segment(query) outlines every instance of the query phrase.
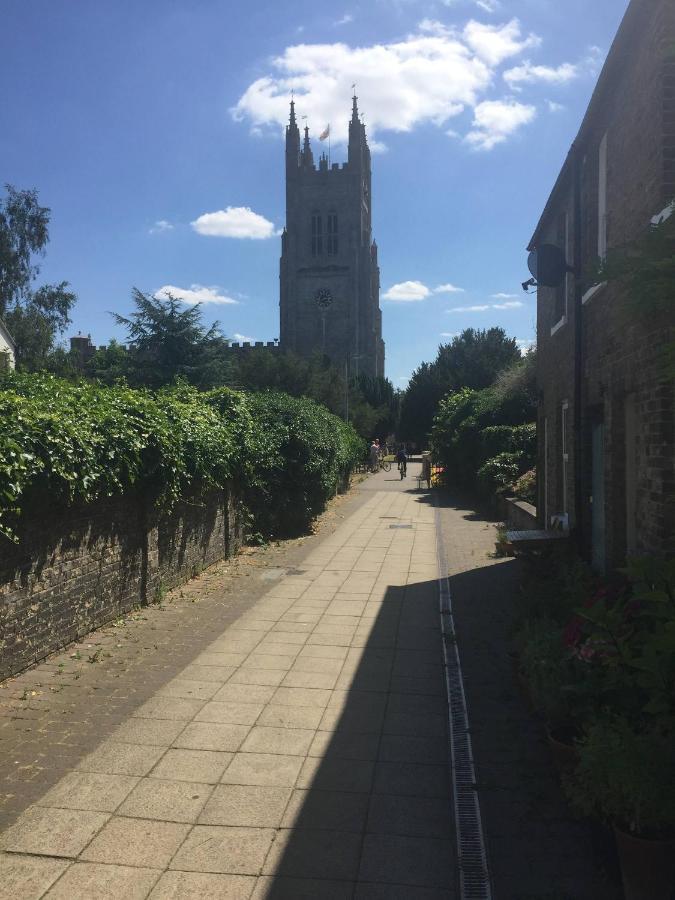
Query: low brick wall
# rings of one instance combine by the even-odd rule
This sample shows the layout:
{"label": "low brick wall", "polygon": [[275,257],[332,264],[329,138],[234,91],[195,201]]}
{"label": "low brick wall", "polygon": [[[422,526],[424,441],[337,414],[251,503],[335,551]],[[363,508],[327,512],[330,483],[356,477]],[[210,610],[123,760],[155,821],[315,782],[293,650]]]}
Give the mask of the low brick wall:
{"label": "low brick wall", "polygon": [[499,503],[501,517],[508,526],[515,530],[529,530],[538,528],[536,507],[531,504],[513,497],[501,497]]}
{"label": "low brick wall", "polygon": [[18,545],[0,537],[0,679],[16,673],[57,649],[157,596],[161,589],[170,588],[188,579],[196,571],[236,552],[242,541],[243,527],[236,490],[229,488],[208,493],[204,498],[187,498],[166,515],[158,515],[153,506],[139,496],[127,495],[67,509],[44,506],[26,508],[21,522]]}

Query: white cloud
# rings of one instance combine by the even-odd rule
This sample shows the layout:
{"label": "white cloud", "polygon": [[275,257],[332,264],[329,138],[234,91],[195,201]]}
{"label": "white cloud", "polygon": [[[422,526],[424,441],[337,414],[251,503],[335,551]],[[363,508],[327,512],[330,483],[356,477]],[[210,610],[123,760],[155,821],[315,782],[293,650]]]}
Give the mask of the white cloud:
{"label": "white cloud", "polygon": [[554,101],[546,100],[547,106],[550,112],[554,113],[562,111],[566,108],[564,105]]}
{"label": "white cloud", "polygon": [[491,295],[492,299],[510,299],[515,298],[519,295],[511,293],[499,292]]}
{"label": "white cloud", "polygon": [[492,307],[494,309],[506,310],[520,308],[524,306],[523,302],[516,300],[511,301],[507,301],[503,303],[499,304],[493,304]]}
{"label": "white cloud", "polygon": [[516,343],[520,350],[526,352],[532,348],[536,346],[536,339],[516,339]]}
{"label": "white cloud", "polygon": [[246,342],[250,343],[255,343],[255,338],[238,333],[234,332],[232,336],[235,342],[242,343]]}
{"label": "white cloud", "polygon": [[154,224],[149,230],[149,233],[152,234],[160,233],[168,231],[173,230],[174,226],[171,222],[161,219],[163,220],[157,220]]}
{"label": "white cloud", "polygon": [[471,306],[458,307],[447,310],[447,312],[479,312],[486,311],[492,307],[489,305],[475,305]]}
{"label": "white cloud", "polygon": [[[291,90],[295,91],[296,109],[316,129],[330,121],[333,140],[337,144],[346,140],[352,82],[357,82],[360,108],[366,113],[369,139],[379,136],[382,131],[409,132],[419,124],[428,123],[447,128],[449,120],[458,115],[467,107],[477,107],[494,80],[495,68],[504,61],[539,43],[539,39],[533,35],[524,36],[517,18],[501,25],[486,25],[472,20],[460,31],[446,27],[436,20],[424,19],[415,33],[395,42],[353,47],[344,43],[291,45],[271,61],[271,72],[251,83],[231,111],[235,120],[248,122],[253,130],[272,125],[281,136],[288,119]],[[500,140],[504,140],[508,132],[503,131]]]}
{"label": "white cloud", "polygon": [[480,8],[489,13],[496,12],[500,8],[501,4],[498,0],[474,0],[476,6]]}
{"label": "white cloud", "polygon": [[172,285],[165,285],[155,292],[154,297],[157,299],[167,299],[171,296],[187,304],[207,303],[222,305],[237,304],[238,301],[226,295],[219,292],[219,288],[215,287],[208,287],[198,284],[192,284],[189,289],[179,287]]}
{"label": "white cloud", "polygon": [[520,54],[523,50],[534,47],[538,47],[541,43],[541,39],[532,33],[523,39],[519,21],[515,18],[504,25],[490,25],[471,20],[465,27],[463,31],[463,37],[468,46],[473,49],[477,56],[484,60],[491,66],[496,66],[509,58]]}
{"label": "white cloud", "polygon": [[336,20],[333,24],[337,27],[349,24],[354,21],[354,17],[352,14],[346,13],[340,19]]}
{"label": "white cloud", "polygon": [[420,301],[429,296],[431,292],[428,287],[419,281],[406,281],[401,283],[395,284],[381,297],[386,300],[402,302],[409,302]]}
{"label": "white cloud", "polygon": [[556,85],[564,84],[578,77],[580,73],[579,66],[569,63],[563,63],[556,67],[541,65],[533,65],[529,60],[520,65],[505,71],[502,76],[512,89],[524,83],[534,83],[538,82]]}
{"label": "white cloud", "polygon": [[433,290],[433,294],[446,293],[451,293],[464,292],[464,289],[456,286],[450,283],[446,283],[436,286]]}
{"label": "white cloud", "polygon": [[520,127],[532,121],[536,115],[536,108],[530,105],[522,104],[513,100],[498,100],[496,101],[484,101],[475,107],[472,129],[467,135],[465,139],[470,145],[479,150],[489,150],[509,137]]}
{"label": "white cloud", "polygon": [[202,235],[243,239],[265,239],[275,236],[277,232],[272,222],[254,212],[248,207],[228,207],[226,209],[204,214],[191,223],[192,228]]}
{"label": "white cloud", "polygon": [[[524,304],[518,300],[510,300],[502,303],[492,304],[484,304],[469,306],[457,307],[446,310],[448,312],[482,312],[490,309],[503,310],[514,309],[522,307]],[[502,296],[512,296],[514,295],[500,295]],[[493,295],[493,297],[498,297],[499,295]]]}
{"label": "white cloud", "polygon": [[442,337],[451,338],[458,337],[460,333],[450,332],[441,332],[440,335]]}

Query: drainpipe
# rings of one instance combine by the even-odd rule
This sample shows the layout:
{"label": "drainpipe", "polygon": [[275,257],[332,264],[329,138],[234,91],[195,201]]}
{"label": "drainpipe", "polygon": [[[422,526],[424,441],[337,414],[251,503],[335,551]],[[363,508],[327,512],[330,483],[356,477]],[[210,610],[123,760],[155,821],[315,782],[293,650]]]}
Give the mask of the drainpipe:
{"label": "drainpipe", "polygon": [[573,154],[574,252],[574,445],[574,495],[575,525],[574,530],[577,547],[582,555],[584,550],[583,533],[583,440],[582,389],[583,367],[582,299],[583,294],[582,249],[582,212],[581,208],[582,186],[582,155],[580,146],[575,142],[573,146]]}

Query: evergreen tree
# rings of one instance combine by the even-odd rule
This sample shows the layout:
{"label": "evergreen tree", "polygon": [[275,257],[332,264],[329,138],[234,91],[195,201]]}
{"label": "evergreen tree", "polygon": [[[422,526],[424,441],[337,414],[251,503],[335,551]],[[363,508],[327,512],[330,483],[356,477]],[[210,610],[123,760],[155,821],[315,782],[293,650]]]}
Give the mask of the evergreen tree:
{"label": "evergreen tree", "polygon": [[133,288],[133,298],[136,310],[127,317],[113,313],[116,322],[126,327],[128,334],[128,359],[127,376],[130,384],[157,387],[168,384],[179,377],[198,387],[207,388],[224,384],[231,379],[231,365],[227,350],[227,343],[216,322],[208,328],[203,325],[200,304],[184,309],[180,300],[172,296],[163,301]]}

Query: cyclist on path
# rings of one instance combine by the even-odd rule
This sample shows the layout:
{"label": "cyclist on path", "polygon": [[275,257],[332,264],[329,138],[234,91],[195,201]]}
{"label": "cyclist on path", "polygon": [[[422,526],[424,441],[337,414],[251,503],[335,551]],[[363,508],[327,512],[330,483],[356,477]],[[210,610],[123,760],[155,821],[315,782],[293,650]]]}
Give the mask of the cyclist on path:
{"label": "cyclist on path", "polygon": [[398,452],[397,451],[396,459],[402,479],[406,477],[407,471],[407,456],[404,444],[402,444]]}

